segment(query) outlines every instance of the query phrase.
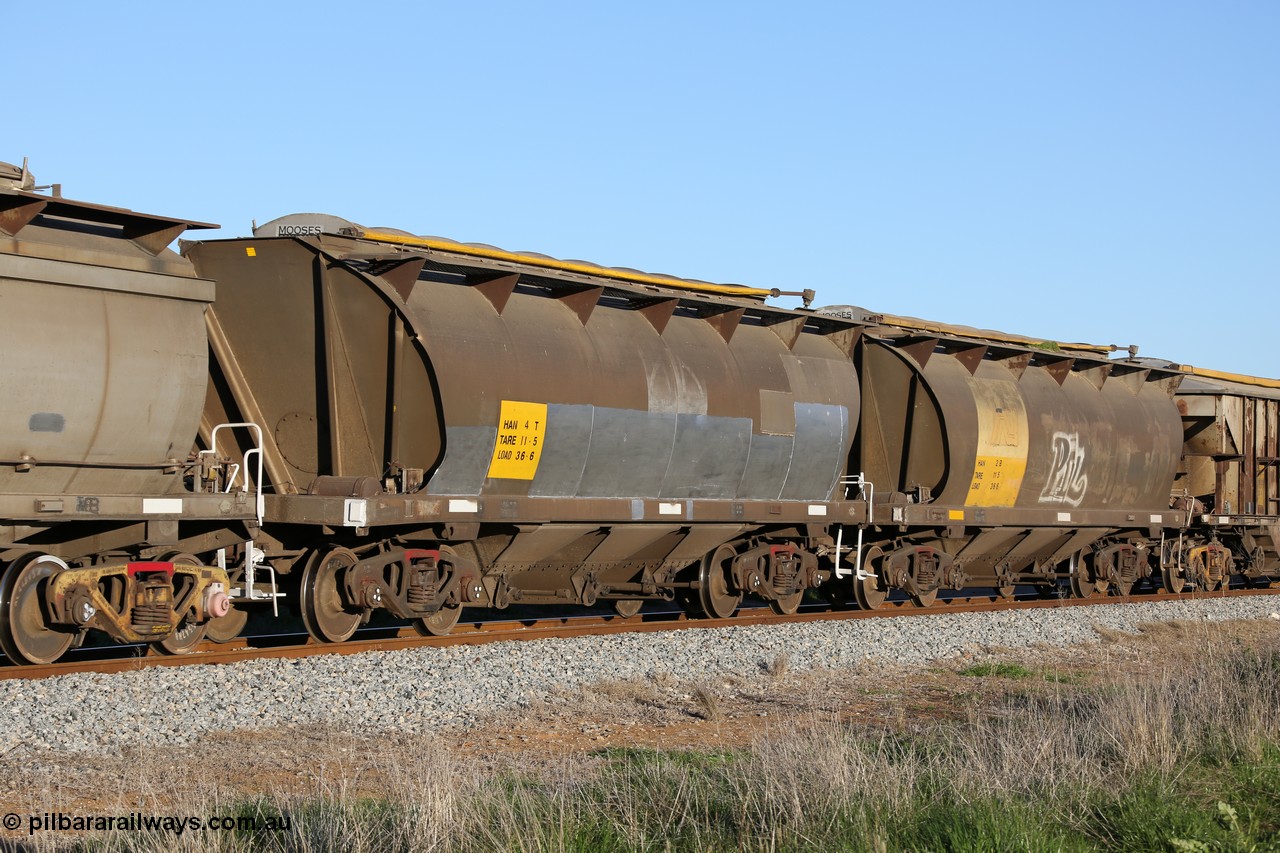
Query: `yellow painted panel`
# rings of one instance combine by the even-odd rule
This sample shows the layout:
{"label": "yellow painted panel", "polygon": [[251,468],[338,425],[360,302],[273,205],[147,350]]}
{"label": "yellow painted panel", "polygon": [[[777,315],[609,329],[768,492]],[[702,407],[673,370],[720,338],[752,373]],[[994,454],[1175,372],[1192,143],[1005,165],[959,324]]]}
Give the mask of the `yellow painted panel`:
{"label": "yellow painted panel", "polygon": [[1015,506],[1026,471],[1029,437],[1026,409],[1019,387],[1015,382],[1004,380],[975,380],[971,383],[975,396],[978,419],[978,442],[974,470],[966,502],[966,506],[1005,507]]}
{"label": "yellow painted panel", "polygon": [[543,449],[547,416],[547,404],[502,400],[495,449],[488,472],[490,478],[532,480],[536,473]]}

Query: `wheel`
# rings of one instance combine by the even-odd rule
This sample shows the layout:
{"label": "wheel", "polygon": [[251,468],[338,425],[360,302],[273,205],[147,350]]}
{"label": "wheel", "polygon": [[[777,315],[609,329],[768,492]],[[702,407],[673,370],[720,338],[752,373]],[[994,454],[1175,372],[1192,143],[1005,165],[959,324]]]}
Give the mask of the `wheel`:
{"label": "wheel", "polygon": [[911,595],[911,600],[917,607],[926,608],[933,606],[937,600],[938,592],[937,588],[925,593]]}
{"label": "wheel", "polygon": [[58,572],[68,569],[66,563],[56,557],[40,554],[26,554],[11,563],[0,578],[0,647],[14,664],[45,664],[54,662],[65,653],[75,640],[76,632],[60,630],[47,624],[44,611],[45,593],[48,579]]}
{"label": "wheel", "polygon": [[247,624],[248,614],[246,610],[234,606],[225,616],[211,619],[206,623],[206,637],[216,643],[222,644],[230,642],[239,637]]}
{"label": "wheel", "polygon": [[[459,604],[445,604],[433,614],[414,620],[413,624],[416,631],[423,636],[446,636],[458,625],[463,607]],[[439,554],[446,560],[457,555],[455,550],[449,546],[441,544],[439,548]]]}
{"label": "wheel", "polygon": [[735,613],[742,601],[742,593],[730,592],[729,574],[731,563],[736,553],[730,545],[724,543],[702,560],[699,575],[700,584],[699,595],[699,602],[706,615],[715,618],[729,618]]}
{"label": "wheel", "polygon": [[888,589],[883,583],[884,579],[880,576],[883,551],[877,546],[870,546],[864,554],[862,564],[865,577],[853,579],[855,598],[862,609],[872,610],[879,609],[887,599]]}
{"label": "wheel", "polygon": [[414,621],[414,627],[422,636],[447,636],[459,622],[462,609],[461,605],[447,606],[442,607],[435,613],[429,616],[420,618]]}
{"label": "wheel", "polygon": [[1104,593],[1108,585],[1106,580],[1099,582],[1094,576],[1092,559],[1083,551],[1079,551],[1072,554],[1069,560],[1070,584],[1074,596],[1080,598],[1089,598],[1096,597]]}
{"label": "wheel", "polygon": [[168,655],[182,655],[191,653],[206,636],[207,624],[196,624],[189,614],[182,619],[177,627],[164,639],[152,644],[156,650]]}
{"label": "wheel", "polygon": [[804,596],[804,589],[787,596],[772,600],[768,602],[770,608],[775,614],[782,615],[792,615],[797,612]]}
{"label": "wheel", "polygon": [[[193,620],[194,609],[188,608],[176,628],[165,638],[152,644],[157,651],[169,655],[183,655],[192,652],[206,636],[207,624],[198,624]],[[201,565],[200,561],[191,554],[171,553],[160,556],[159,561],[191,566]]]}
{"label": "wheel", "polygon": [[629,618],[638,614],[642,608],[644,603],[644,599],[621,599],[613,602],[613,606],[618,615],[624,618]]}
{"label": "wheel", "polygon": [[[206,623],[206,638],[220,644],[228,643],[240,636],[246,626],[249,614],[245,608],[233,606],[225,616],[212,618]],[[243,570],[228,570],[230,586],[232,589],[243,580]],[[230,588],[226,592],[230,595]]]}
{"label": "wheel", "polygon": [[300,585],[300,607],[304,623],[309,633],[321,642],[341,642],[349,639],[361,622],[362,611],[349,609],[344,599],[342,584],[344,572],[358,562],[357,556],[346,548],[336,548],[329,551],[313,553],[303,572]]}

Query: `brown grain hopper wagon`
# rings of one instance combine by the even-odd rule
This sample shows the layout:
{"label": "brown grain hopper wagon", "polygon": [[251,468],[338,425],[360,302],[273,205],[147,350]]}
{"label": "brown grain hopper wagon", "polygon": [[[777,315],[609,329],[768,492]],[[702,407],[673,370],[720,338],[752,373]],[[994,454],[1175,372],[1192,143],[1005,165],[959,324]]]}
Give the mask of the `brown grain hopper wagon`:
{"label": "brown grain hopper wagon", "polygon": [[123,642],[157,642],[170,651],[183,651],[199,640],[212,617],[226,613],[231,591],[225,570],[202,565],[192,552],[208,552],[246,538],[245,522],[256,518],[253,497],[248,492],[210,493],[187,459],[201,417],[207,379],[207,351],[203,313],[214,298],[214,282],[198,277],[189,263],[165,247],[181,232],[204,224],[80,202],[37,192],[26,169],[0,164],[0,393],[0,645],[11,662],[52,661],[96,628]]}
{"label": "brown grain hopper wagon", "polygon": [[277,567],[300,566],[303,613],[313,634],[340,640],[380,606],[438,632],[456,623],[460,605],[614,600],[633,610],[645,599],[682,595],[712,614],[729,615],[748,590],[793,611],[805,589],[818,584],[817,558],[833,520],[855,521],[841,485],[859,415],[859,386],[850,362],[856,325],[763,304],[768,291],[700,282],[357,226],[333,217],[300,214],[266,224],[249,239],[195,243],[184,250],[202,276],[219,281],[219,299],[208,316],[215,365],[205,421],[242,420],[263,424],[268,514]]}
{"label": "brown grain hopper wagon", "polygon": [[862,337],[857,359],[863,397],[862,418],[850,465],[876,487],[875,530],[869,532],[854,590],[865,605],[876,606],[895,588],[926,604],[942,589],[993,585],[1009,595],[1019,583],[1051,587],[1067,576],[1081,595],[1115,589],[1124,592],[1159,568],[1149,555],[1165,524],[1176,524],[1180,516],[1170,510],[1170,490],[1182,448],[1181,423],[1172,396],[1181,377],[1177,370],[1107,356],[1117,348],[1057,343],[902,318],[885,318],[845,306],[822,310],[873,324]]}

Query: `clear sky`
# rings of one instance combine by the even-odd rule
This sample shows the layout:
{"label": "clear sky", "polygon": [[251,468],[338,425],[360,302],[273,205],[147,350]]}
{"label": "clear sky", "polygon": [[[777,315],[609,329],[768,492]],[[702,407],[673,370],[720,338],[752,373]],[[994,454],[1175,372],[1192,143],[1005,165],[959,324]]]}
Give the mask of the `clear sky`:
{"label": "clear sky", "polygon": [[12,70],[1,161],[29,159],[39,182],[61,182],[68,197],[223,224],[226,237],[288,212],[324,211],[364,224],[725,282],[819,292],[817,305],[838,303],[1055,339],[1140,345],[1142,354],[1218,369],[1280,377],[1280,2],[895,2],[397,3],[8,3],[5,63]]}

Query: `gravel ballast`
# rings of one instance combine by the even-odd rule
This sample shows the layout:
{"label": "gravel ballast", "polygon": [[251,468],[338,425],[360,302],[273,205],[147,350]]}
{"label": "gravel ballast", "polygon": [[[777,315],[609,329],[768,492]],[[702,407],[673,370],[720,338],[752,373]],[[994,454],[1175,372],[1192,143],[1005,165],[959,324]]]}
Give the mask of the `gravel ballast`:
{"label": "gravel ballast", "polygon": [[472,724],[490,714],[564,688],[665,674],[692,680],[728,674],[754,676],[783,654],[791,670],[841,669],[877,661],[910,664],[953,658],[989,647],[1024,648],[1040,644],[1060,647],[1099,640],[1095,627],[1131,633],[1146,622],[1280,619],[1280,597],[1258,596],[963,614],[942,614],[773,626],[750,626],[486,644],[285,660],[271,659],[218,666],[162,667],[120,674],[76,674],[29,682],[14,680],[1,682],[0,750],[12,757],[49,751],[116,751],[131,744],[176,745],[193,742],[207,733],[249,729],[337,725],[346,730],[427,732]]}

